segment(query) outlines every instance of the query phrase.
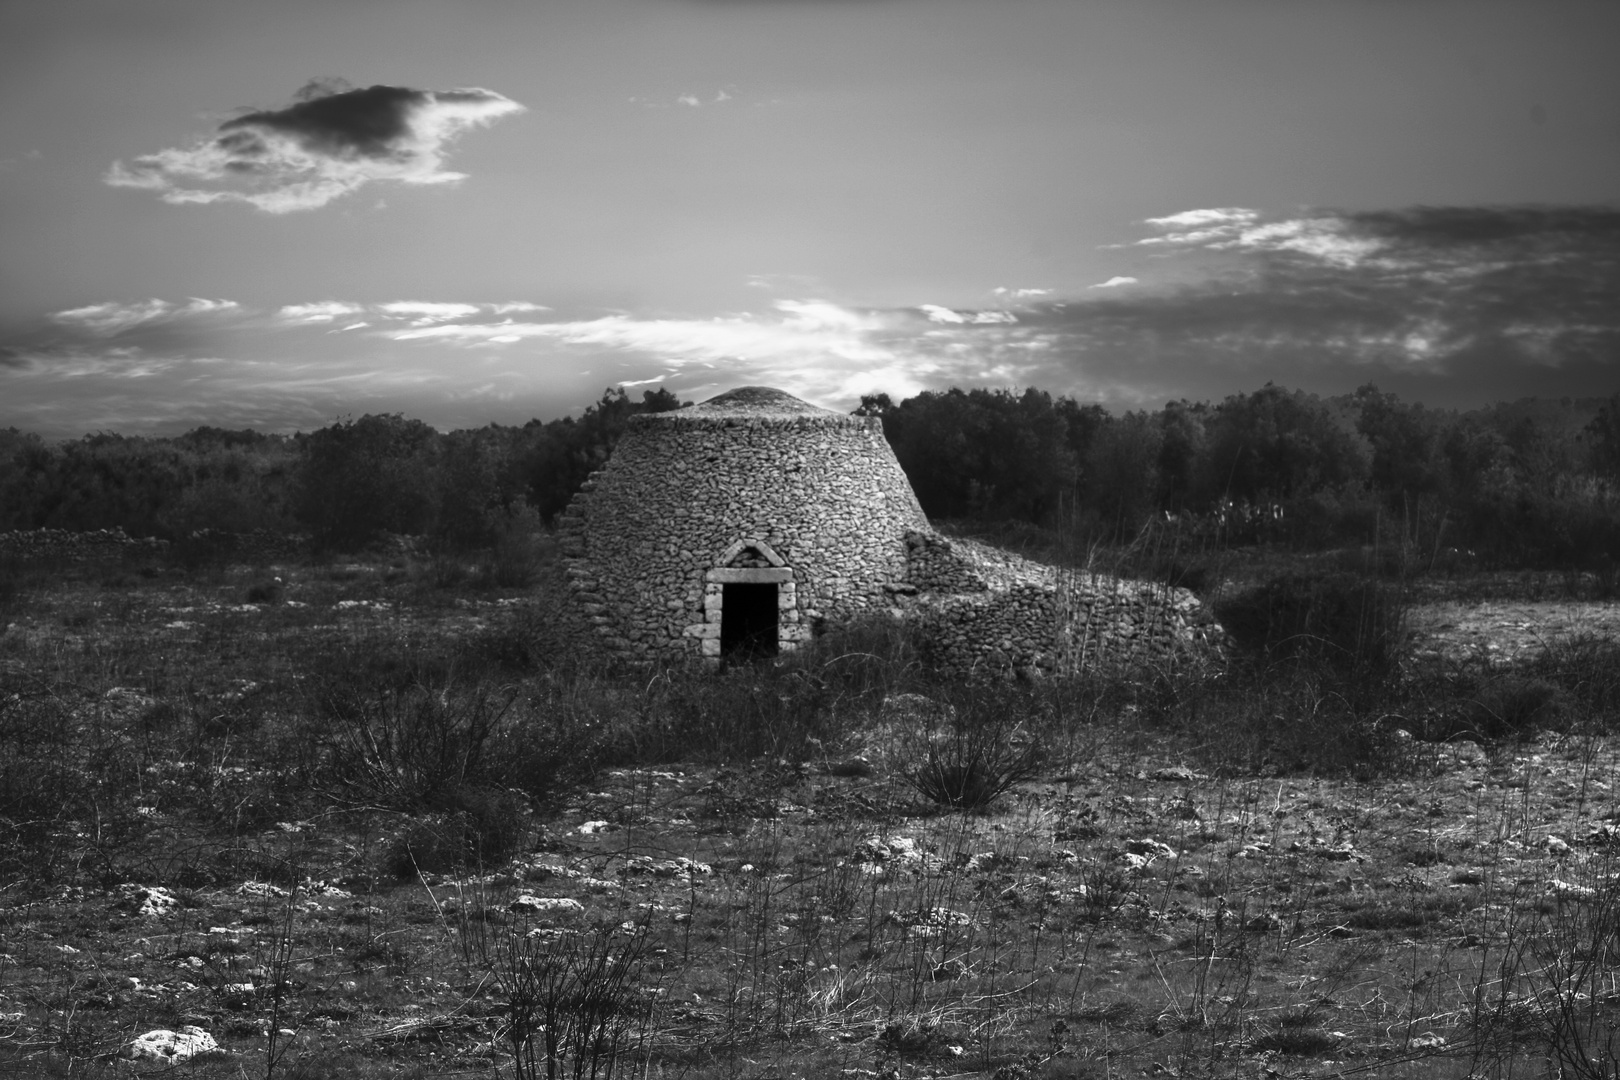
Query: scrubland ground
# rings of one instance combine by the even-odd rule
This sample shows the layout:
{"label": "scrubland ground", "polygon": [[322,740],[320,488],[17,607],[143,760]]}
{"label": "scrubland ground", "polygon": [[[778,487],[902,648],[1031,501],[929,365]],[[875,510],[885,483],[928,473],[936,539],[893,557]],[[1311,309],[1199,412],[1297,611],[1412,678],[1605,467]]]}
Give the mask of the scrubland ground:
{"label": "scrubland ground", "polygon": [[[1560,635],[1532,616],[1508,649],[1484,606],[1547,603],[1547,582],[1417,582],[1396,597],[1375,581],[1339,605],[1358,623],[1347,646],[1299,610],[1296,582],[1232,607],[1233,627],[1282,626],[1230,662],[1040,684],[950,685],[931,680],[903,634],[882,622],[837,633],[792,660],[720,672],[603,670],[573,657],[551,628],[544,589],[442,560],[379,560],[273,567],[11,567],[0,587],[0,1075],[77,1077],[151,1071],[198,1077],[567,1076],[641,1077],[1614,1076],[1620,1073],[1620,662],[1609,605],[1574,605]],[[129,1057],[132,1039],[158,1028],[206,1033],[219,1047],[175,1063]]]}

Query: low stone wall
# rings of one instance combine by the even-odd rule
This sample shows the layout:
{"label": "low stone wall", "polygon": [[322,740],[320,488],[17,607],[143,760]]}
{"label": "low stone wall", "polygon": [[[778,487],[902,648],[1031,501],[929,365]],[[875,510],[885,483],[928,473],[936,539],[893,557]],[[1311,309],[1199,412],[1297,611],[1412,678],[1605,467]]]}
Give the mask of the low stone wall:
{"label": "low stone wall", "polygon": [[131,538],[120,528],[81,532],[57,529],[20,530],[0,533],[0,559],[88,562],[113,561],[134,555],[159,555],[168,550],[168,541],[152,538]]}
{"label": "low stone wall", "polygon": [[939,670],[962,675],[1058,675],[1089,669],[1159,663],[1218,652],[1224,633],[1195,595],[1186,589],[1050,567],[976,542],[918,533],[907,535],[915,596],[897,598],[903,616],[916,626],[924,660]]}

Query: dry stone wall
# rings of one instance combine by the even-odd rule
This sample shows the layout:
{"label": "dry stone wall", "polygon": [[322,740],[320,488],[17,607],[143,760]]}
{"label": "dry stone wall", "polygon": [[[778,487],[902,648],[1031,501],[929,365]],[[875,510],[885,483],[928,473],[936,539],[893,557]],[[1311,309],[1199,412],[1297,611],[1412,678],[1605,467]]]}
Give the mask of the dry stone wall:
{"label": "dry stone wall", "polygon": [[930,532],[908,535],[916,599],[904,603],[905,616],[916,624],[922,655],[933,667],[962,675],[1067,674],[1098,667],[1157,663],[1217,651],[1224,635],[1193,592],[1165,585],[1055,568],[968,540],[948,539]]}
{"label": "dry stone wall", "polygon": [[130,537],[120,528],[80,532],[56,529],[19,530],[0,533],[0,558],[22,560],[46,560],[68,562],[91,562],[114,561],[131,555],[160,554],[169,548],[168,542],[160,539]]}

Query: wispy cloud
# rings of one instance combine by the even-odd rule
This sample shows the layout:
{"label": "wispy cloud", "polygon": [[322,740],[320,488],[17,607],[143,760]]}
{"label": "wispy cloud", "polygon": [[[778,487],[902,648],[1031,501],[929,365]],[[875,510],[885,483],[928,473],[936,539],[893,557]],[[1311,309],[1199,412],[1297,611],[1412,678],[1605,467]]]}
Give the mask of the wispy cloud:
{"label": "wispy cloud", "polygon": [[411,301],[399,301],[376,305],[377,310],[387,315],[410,320],[413,325],[422,326],[465,318],[480,314],[482,309],[476,304]]}
{"label": "wispy cloud", "polygon": [[251,111],[220,124],[215,135],[185,148],[166,149],[112,165],[103,178],[110,185],[156,191],[165,202],[181,204],[239,201],[273,213],[315,209],[376,180],[420,185],[453,183],[466,177],[443,167],[451,143],[463,132],[525,110],[522,105],[493,91],[477,88],[436,91],[381,85],[356,90],[330,80],[311,83],[300,91],[294,104],[282,109]]}
{"label": "wispy cloud", "polygon": [[1105,281],[1090,286],[1090,288],[1097,289],[1105,289],[1137,284],[1140,279],[1130,276],[1124,276],[1116,275]]}
{"label": "wispy cloud", "polygon": [[99,336],[113,336],[143,324],[202,315],[218,315],[238,312],[241,306],[233,301],[191,298],[185,304],[177,305],[158,299],[128,303],[106,302],[52,313],[50,317],[54,322],[79,328]]}
{"label": "wispy cloud", "polygon": [[1295,252],[1344,266],[1353,266],[1382,249],[1382,241],[1359,230],[1354,219],[1334,213],[1266,221],[1260,211],[1243,208],[1194,209],[1162,217],[1147,219],[1145,223],[1160,230],[1161,234],[1136,241],[1136,246],[1156,246],[1261,252]]}
{"label": "wispy cloud", "polygon": [[351,318],[361,313],[364,309],[361,305],[344,302],[315,302],[310,303],[287,305],[280,308],[277,314],[283,321],[293,324],[327,324],[341,318]]}
{"label": "wispy cloud", "polygon": [[728,84],[719,88],[706,98],[703,93],[692,91],[685,91],[671,97],[657,96],[630,96],[629,101],[644,108],[665,109],[674,106],[696,109],[711,105],[720,105],[737,100],[741,94],[735,85]]}

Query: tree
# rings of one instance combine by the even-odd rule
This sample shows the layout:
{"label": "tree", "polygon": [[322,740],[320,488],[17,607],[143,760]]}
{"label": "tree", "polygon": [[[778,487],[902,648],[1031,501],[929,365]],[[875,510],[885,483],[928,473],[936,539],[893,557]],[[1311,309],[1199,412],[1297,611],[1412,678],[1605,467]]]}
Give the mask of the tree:
{"label": "tree", "polygon": [[418,534],[430,531],[435,521],[439,435],[425,423],[398,415],[368,415],[320,429],[305,438],[296,501],[296,516],[311,529],[316,546],[352,553],[381,537],[383,533]]}
{"label": "tree", "polygon": [[1589,448],[1591,467],[1596,475],[1612,483],[1620,483],[1620,392],[1617,392],[1602,405],[1597,415],[1584,429]]}
{"label": "tree", "polygon": [[1414,506],[1421,498],[1439,493],[1446,482],[1440,452],[1444,431],[1442,419],[1419,404],[1405,405],[1393,394],[1382,393],[1371,383],[1358,389],[1353,397],[1358,411],[1356,429],[1368,442],[1372,450],[1369,472],[1370,483],[1395,507]]}
{"label": "tree", "polygon": [[1184,400],[1169,402],[1156,417],[1160,428],[1159,451],[1156,471],[1159,483],[1158,500],[1162,508],[1178,513],[1189,509],[1198,499],[1198,483],[1206,448],[1206,422],[1211,409],[1204,403],[1191,404]]}
{"label": "tree", "polygon": [[545,522],[550,523],[558,516],[591,473],[605,465],[633,414],[668,412],[683,406],[677,396],[663,388],[643,391],[641,403],[632,402],[622,387],[606,389],[599,401],[587,407],[578,418],[567,417],[547,423],[532,421],[524,428],[528,443],[521,465],[530,501]]}
{"label": "tree", "polygon": [[1005,390],[924,392],[893,407],[884,394],[863,398],[862,410],[882,416],[885,434],[926,513],[936,517],[1014,518],[1041,524],[1056,518],[1065,497],[1073,491],[1079,473],[1077,457],[1070,445],[1070,420],[1046,392],[1030,388],[1019,395]]}
{"label": "tree", "polygon": [[1095,512],[1106,533],[1117,539],[1127,539],[1138,532],[1155,510],[1158,485],[1158,463],[1164,433],[1153,417],[1143,412],[1132,412],[1111,420],[1099,430],[1091,442],[1085,464],[1084,505]]}
{"label": "tree", "polygon": [[1230,396],[1215,409],[1209,425],[1208,485],[1212,495],[1242,501],[1287,500],[1308,494],[1340,488],[1360,479],[1366,473],[1366,461],[1352,436],[1315,395],[1289,391],[1270,383],[1251,394]]}

